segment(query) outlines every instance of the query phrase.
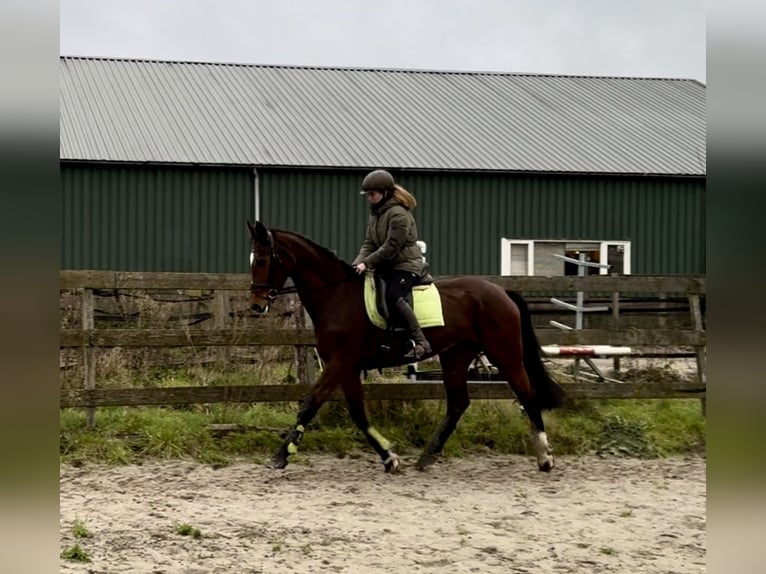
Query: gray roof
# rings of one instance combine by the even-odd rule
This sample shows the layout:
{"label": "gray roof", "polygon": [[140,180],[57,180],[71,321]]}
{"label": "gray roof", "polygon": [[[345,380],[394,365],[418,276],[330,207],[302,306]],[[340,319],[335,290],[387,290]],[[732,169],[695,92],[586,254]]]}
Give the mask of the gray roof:
{"label": "gray roof", "polygon": [[694,80],[534,75],[524,74],[274,66],[61,57],[60,64],[60,159],[89,161],[331,167],[384,167],[402,169],[521,171],[702,175],[706,173],[706,86]]}

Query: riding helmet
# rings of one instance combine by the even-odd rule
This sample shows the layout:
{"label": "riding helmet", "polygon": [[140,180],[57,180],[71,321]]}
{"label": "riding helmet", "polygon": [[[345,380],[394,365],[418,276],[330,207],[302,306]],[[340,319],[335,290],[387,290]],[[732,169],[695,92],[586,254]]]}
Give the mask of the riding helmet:
{"label": "riding helmet", "polygon": [[393,189],[395,181],[392,175],[386,170],[379,169],[371,172],[364,177],[362,184],[362,188],[361,195],[365,195],[369,191],[377,190],[383,192],[387,190]]}

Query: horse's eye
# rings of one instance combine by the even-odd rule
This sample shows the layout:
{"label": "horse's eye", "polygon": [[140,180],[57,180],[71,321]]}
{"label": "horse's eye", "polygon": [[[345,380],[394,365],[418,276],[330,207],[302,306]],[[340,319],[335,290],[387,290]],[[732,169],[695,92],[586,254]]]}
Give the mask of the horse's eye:
{"label": "horse's eye", "polygon": [[256,264],[258,267],[262,267],[266,266],[267,262],[268,261],[264,258],[259,258],[256,260]]}

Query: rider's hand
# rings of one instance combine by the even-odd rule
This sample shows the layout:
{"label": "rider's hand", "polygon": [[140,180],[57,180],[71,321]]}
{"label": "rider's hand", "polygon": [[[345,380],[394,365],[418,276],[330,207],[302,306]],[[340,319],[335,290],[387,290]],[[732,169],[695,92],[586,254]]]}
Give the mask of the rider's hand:
{"label": "rider's hand", "polygon": [[365,272],[367,268],[364,262],[361,262],[354,266],[354,268],[357,274],[361,274]]}

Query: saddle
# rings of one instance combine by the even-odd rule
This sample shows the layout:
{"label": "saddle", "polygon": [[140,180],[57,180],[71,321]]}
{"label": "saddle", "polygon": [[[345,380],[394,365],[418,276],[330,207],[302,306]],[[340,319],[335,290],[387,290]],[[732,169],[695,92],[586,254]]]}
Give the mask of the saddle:
{"label": "saddle", "polygon": [[[417,280],[406,299],[415,313],[421,328],[440,326],[444,326],[444,321],[440,294],[431,276],[428,274]],[[385,281],[376,274],[367,273],[365,278],[364,293],[365,307],[370,321],[376,326],[382,329],[390,329],[401,330],[398,325],[394,327],[389,326],[388,322],[390,314],[385,301]]]}
{"label": "saddle", "polygon": [[[385,319],[387,323],[391,320],[385,295],[387,286],[384,278],[375,271],[373,277],[375,288],[375,294],[376,306],[381,316]],[[413,294],[415,287],[425,285],[429,285],[433,283],[433,277],[429,274],[424,274],[426,275],[416,278],[411,289],[404,298],[408,305],[414,309]]]}

